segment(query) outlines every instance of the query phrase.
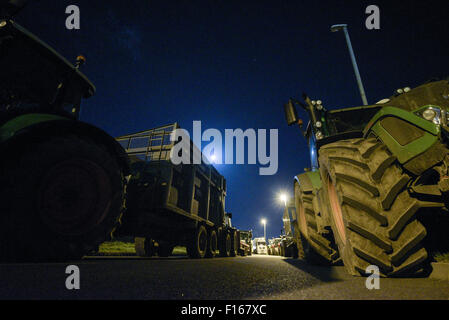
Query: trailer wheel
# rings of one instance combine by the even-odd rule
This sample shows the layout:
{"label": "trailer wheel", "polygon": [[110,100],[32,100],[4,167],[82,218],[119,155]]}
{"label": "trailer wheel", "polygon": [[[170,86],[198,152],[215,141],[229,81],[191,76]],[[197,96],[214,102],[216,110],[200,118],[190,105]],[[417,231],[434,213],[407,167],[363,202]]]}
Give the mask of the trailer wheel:
{"label": "trailer wheel", "polygon": [[231,251],[232,241],[230,233],[228,231],[224,231],[224,235],[222,237],[222,244],[220,248],[220,255],[223,257],[229,257],[231,253]]}
{"label": "trailer wheel", "polygon": [[159,245],[157,251],[159,257],[166,257],[171,256],[174,248],[174,245],[168,242],[162,241],[163,242],[158,242]]}
{"label": "trailer wheel", "polygon": [[373,138],[368,139],[353,139],[340,141],[323,146],[320,150],[320,168],[325,190],[325,196],[332,210],[330,211],[332,227],[346,270],[352,275],[366,275],[366,268],[370,265],[377,265],[383,276],[406,276],[422,274],[428,266],[427,253],[421,244],[426,236],[426,229],[417,219],[416,215],[420,207],[419,201],[411,197],[406,187],[411,177],[398,166],[395,158],[382,143]]}
{"label": "trailer wheel", "polygon": [[6,159],[3,154],[0,177],[0,185],[2,220],[0,240],[7,250],[0,250],[0,261],[63,261],[79,259],[105,240],[111,231],[117,224],[123,211],[125,194],[125,178],[117,160],[101,145],[79,136],[71,136],[53,137],[21,146],[21,150],[13,149]]}
{"label": "trailer wheel", "polygon": [[237,256],[239,246],[238,244],[238,240],[237,231],[233,231],[231,234],[231,245],[230,256],[233,257]]}
{"label": "trailer wheel", "polygon": [[193,237],[187,247],[187,252],[189,256],[189,257],[197,259],[205,257],[207,249],[207,245],[208,241],[207,236],[207,231],[204,225],[200,225],[197,229],[196,227]]}
{"label": "trailer wheel", "polygon": [[208,242],[206,257],[211,258],[215,257],[216,256],[216,252],[218,248],[218,242],[217,233],[216,231],[212,229],[210,232]]}
{"label": "trailer wheel", "polygon": [[150,257],[154,255],[155,255],[155,251],[154,242],[153,240],[147,237],[137,237],[134,239],[134,243],[136,254],[137,255],[143,257]]}

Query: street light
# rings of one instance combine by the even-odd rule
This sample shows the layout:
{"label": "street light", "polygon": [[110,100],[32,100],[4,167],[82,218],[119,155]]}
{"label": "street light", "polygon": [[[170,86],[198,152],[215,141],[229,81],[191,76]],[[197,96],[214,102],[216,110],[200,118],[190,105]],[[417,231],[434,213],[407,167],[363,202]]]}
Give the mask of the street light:
{"label": "street light", "polygon": [[287,205],[287,195],[283,193],[282,193],[279,198],[284,204],[286,208]]}
{"label": "street light", "polygon": [[365,93],[361,78],[359,71],[354,53],[348,31],[347,24],[337,24],[331,26],[331,32],[336,32],[342,30],[344,31],[345,36],[349,52],[354,70],[362,100],[364,105],[368,105],[367,99]]}
{"label": "street light", "polygon": [[263,224],[264,228],[264,238],[266,242],[266,221],[267,223],[266,219],[261,219],[261,223]]}

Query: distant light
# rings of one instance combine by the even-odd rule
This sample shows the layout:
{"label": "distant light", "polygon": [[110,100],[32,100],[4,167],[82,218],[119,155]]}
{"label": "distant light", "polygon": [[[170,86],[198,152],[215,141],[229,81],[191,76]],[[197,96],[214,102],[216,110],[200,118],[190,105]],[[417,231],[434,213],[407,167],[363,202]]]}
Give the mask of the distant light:
{"label": "distant light", "polygon": [[287,195],[285,194],[281,194],[279,198],[280,198],[280,200],[284,203],[286,203],[287,199]]}
{"label": "distant light", "polygon": [[267,221],[266,219],[261,219],[261,224],[265,225]]}
{"label": "distant light", "polygon": [[212,162],[215,162],[216,161],[216,157],[213,153],[210,158]]}

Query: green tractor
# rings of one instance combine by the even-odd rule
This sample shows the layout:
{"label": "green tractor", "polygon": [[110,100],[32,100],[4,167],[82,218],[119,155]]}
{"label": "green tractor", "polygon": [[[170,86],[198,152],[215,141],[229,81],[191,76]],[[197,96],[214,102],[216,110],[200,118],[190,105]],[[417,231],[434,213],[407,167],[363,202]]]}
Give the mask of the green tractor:
{"label": "green tractor", "polygon": [[129,174],[128,157],[119,144],[103,130],[78,120],[81,100],[92,96],[95,92],[95,87],[78,69],[85,59],[80,55],[74,66],[49,46],[12,20],[12,15],[18,11],[25,1],[1,1],[0,12],[0,67],[2,78],[0,88],[0,261],[61,261],[80,258],[103,242],[117,225],[124,208],[126,179]]}
{"label": "green tractor", "polygon": [[[378,267],[382,276],[415,276],[429,272],[430,253],[434,245],[447,249],[447,225],[449,197],[449,82],[445,80],[426,83],[413,89],[408,88],[400,89],[391,98],[382,100],[374,105],[333,110],[326,110],[321,101],[313,101],[304,94],[302,102],[291,98],[285,106],[285,112],[288,125],[298,124],[309,145],[312,167],[294,178],[294,197],[296,212],[292,218],[300,258],[315,263],[337,264],[342,262],[351,275],[366,275],[367,266],[374,265]],[[310,120],[304,132],[295,108],[296,104],[308,113]]]}

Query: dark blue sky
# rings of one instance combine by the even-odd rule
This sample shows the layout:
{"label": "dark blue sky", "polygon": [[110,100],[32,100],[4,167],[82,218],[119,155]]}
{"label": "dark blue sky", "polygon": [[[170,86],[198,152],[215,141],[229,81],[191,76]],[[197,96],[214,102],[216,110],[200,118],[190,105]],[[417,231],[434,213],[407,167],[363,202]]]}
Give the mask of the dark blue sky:
{"label": "dark blue sky", "polygon": [[[343,33],[330,33],[330,24],[347,23],[368,99],[372,103],[390,95],[395,88],[417,85],[435,76],[449,76],[449,7],[446,1],[196,1],[143,1],[41,0],[30,5],[17,16],[16,20],[73,61],[77,54],[82,53],[88,58],[83,72],[96,84],[97,94],[83,104],[82,120],[98,126],[115,136],[175,122],[190,130],[193,120],[201,120],[204,128],[216,128],[224,132],[224,128],[279,128],[279,172],[273,176],[259,176],[257,165],[218,165],[217,169],[228,179],[227,210],[234,213],[234,224],[241,229],[254,229],[256,237],[264,233],[259,218],[268,218],[267,233],[269,237],[280,235],[282,208],[275,200],[279,190],[292,191],[293,176],[309,166],[308,151],[298,129],[286,127],[282,106],[290,96],[300,97],[302,91],[322,100],[328,109],[361,104]],[[378,4],[381,14],[381,30],[370,31],[365,28],[365,8],[370,4]],[[65,7],[71,4],[78,5],[81,11],[81,30],[65,30]]]}

